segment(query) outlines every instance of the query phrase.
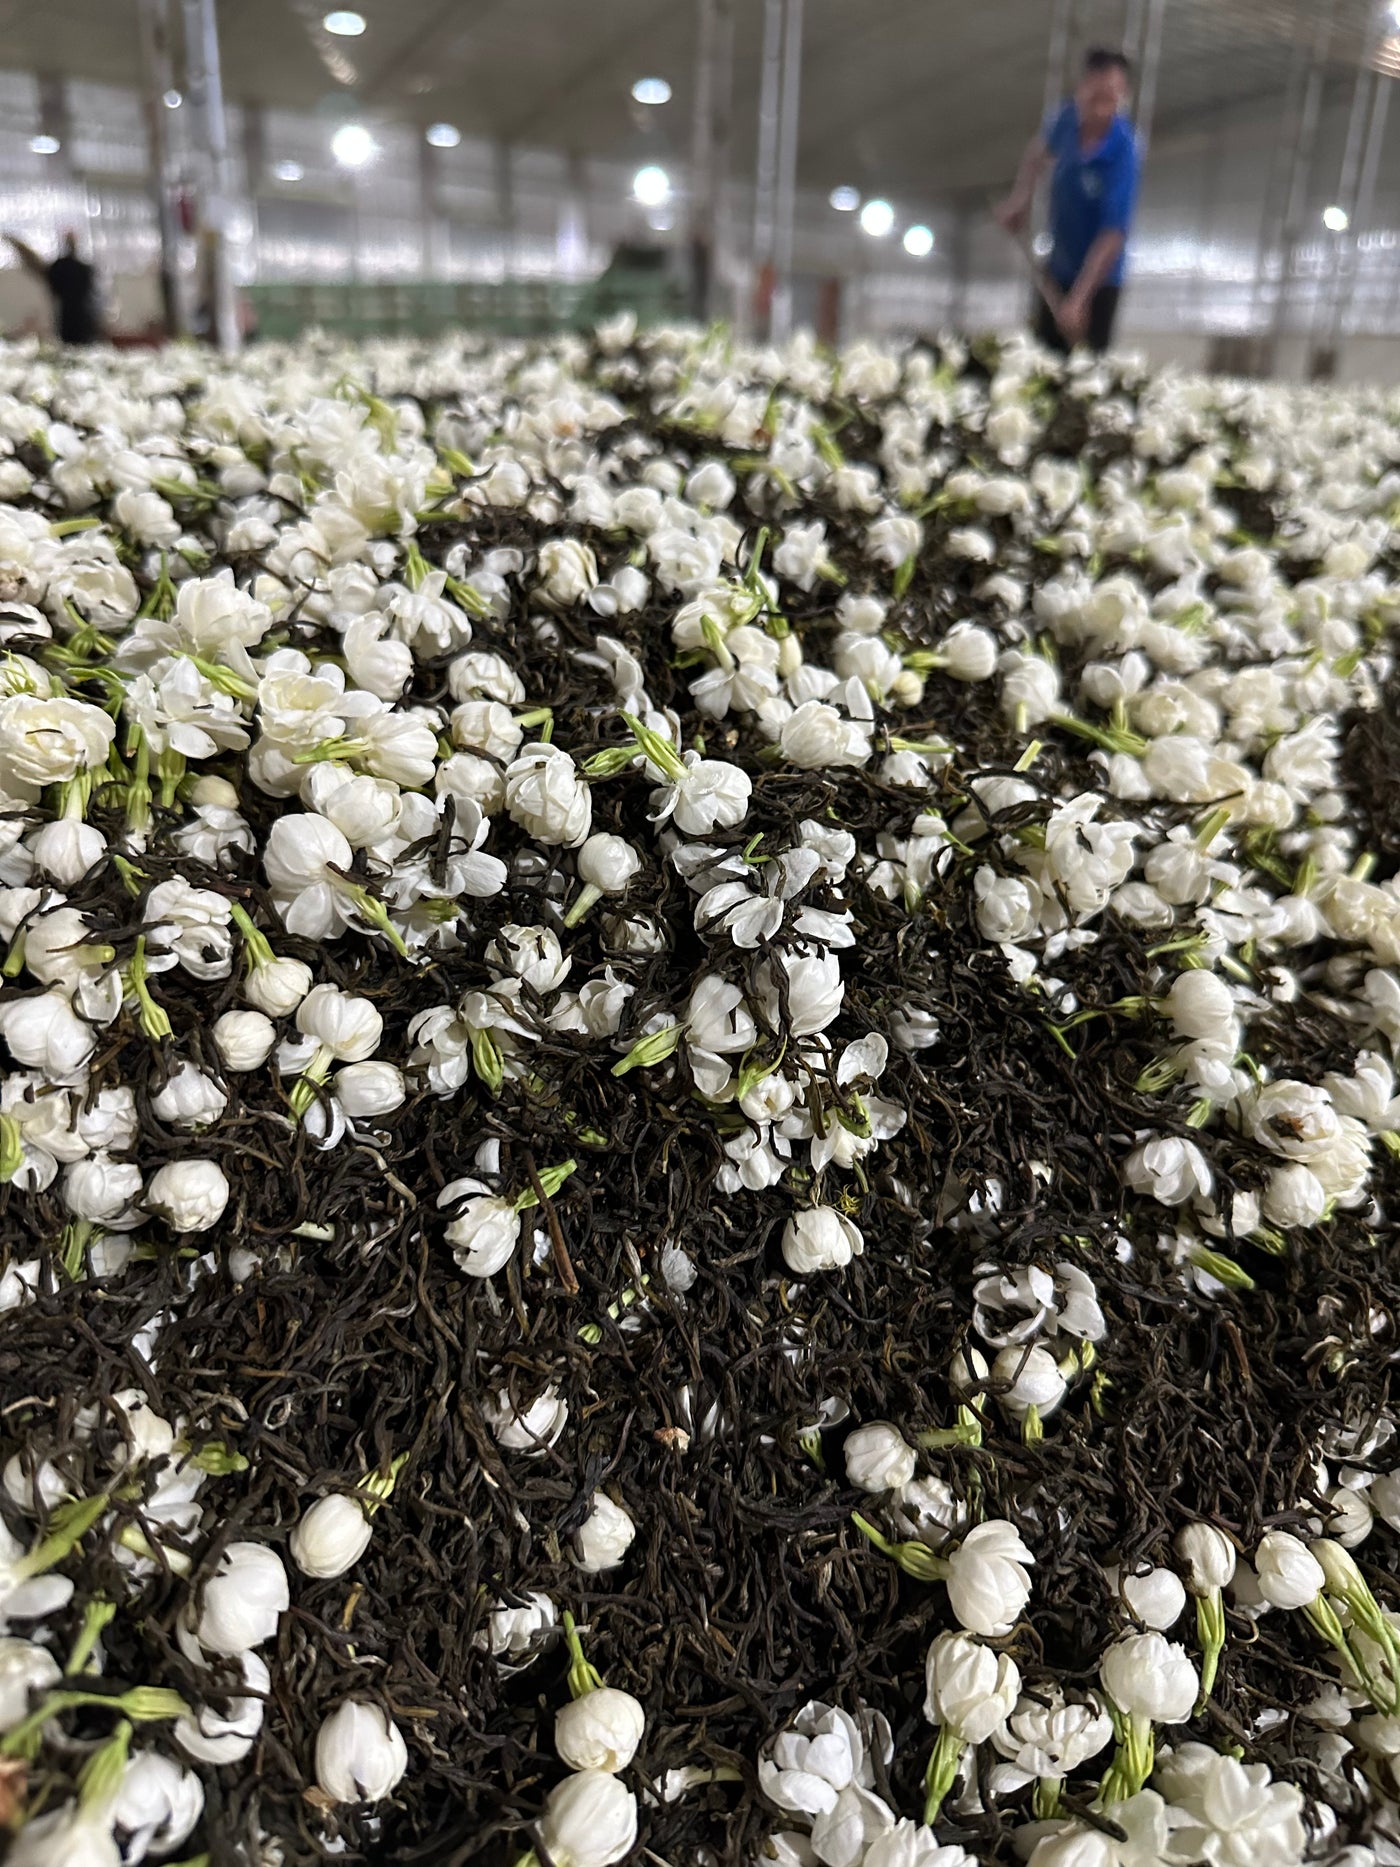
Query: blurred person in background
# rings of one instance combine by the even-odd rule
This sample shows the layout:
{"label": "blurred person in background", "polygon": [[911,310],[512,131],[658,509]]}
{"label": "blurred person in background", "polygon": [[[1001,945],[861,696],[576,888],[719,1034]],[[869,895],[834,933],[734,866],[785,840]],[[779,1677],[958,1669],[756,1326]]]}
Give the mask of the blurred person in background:
{"label": "blurred person in background", "polygon": [[1110,343],[1125,273],[1125,248],[1138,188],[1141,154],[1125,111],[1130,89],[1130,63],[1121,52],[1099,48],[1088,52],[1075,92],[1032,139],[1023,156],[1013,189],[995,212],[1002,226],[1020,238],[1026,233],[1038,183],[1052,171],[1048,222],[1053,245],[1045,268],[1059,301],[1055,310],[1044,295],[1038,297],[1034,325],[1038,340],[1063,353],[1082,341],[1101,353]]}
{"label": "blurred person in background", "polygon": [[17,255],[26,271],[46,285],[53,299],[56,333],[62,344],[85,345],[98,341],[102,334],[94,267],[77,256],[77,235],[70,229],[64,234],[61,254],[53,262],[47,262],[23,240],[11,233],[4,236]]}

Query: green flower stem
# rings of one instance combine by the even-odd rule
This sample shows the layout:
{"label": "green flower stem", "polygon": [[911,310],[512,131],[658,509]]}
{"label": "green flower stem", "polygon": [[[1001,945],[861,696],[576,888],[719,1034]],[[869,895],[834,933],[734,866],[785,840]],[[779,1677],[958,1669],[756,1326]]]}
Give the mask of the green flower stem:
{"label": "green flower stem", "polygon": [[638,1067],[653,1067],[669,1058],[678,1048],[685,1031],[684,1025],[674,1024],[639,1040],[611,1070],[612,1075],[619,1078]]}
{"label": "green flower stem", "polygon": [[[1050,717],[1052,724],[1086,739],[1104,750],[1140,757],[1146,752],[1150,743],[1146,738],[1130,731],[1096,726],[1066,712],[1054,712]],[[1018,732],[1025,729],[1018,726]]]}
{"label": "green flower stem", "polygon": [[237,902],[231,900],[229,904],[231,917],[243,937],[250,975],[255,970],[271,963],[276,957],[267,939],[255,925],[245,909]]}
{"label": "green flower stem", "polygon": [[65,1273],[71,1282],[79,1282],[84,1270],[86,1248],[96,1229],[90,1221],[74,1219],[68,1222],[60,1235],[59,1254]]}
{"label": "green flower stem", "polygon": [[1253,1291],[1256,1287],[1255,1280],[1232,1259],[1203,1245],[1193,1245],[1188,1254],[1192,1263],[1228,1288],[1244,1291]]}
{"label": "green flower stem", "polygon": [[287,1099],[294,1119],[299,1123],[316,1098],[317,1093],[327,1080],[333,1059],[331,1052],[323,1045],[318,1045],[308,1065],[298,1078]]}
{"label": "green flower stem", "polygon": [[944,1580],[949,1572],[949,1564],[934,1554],[927,1545],[917,1541],[897,1542],[887,1538],[859,1513],[852,1513],[852,1521],[865,1537],[883,1554],[890,1558],[906,1573],[922,1581]]}
{"label": "green flower stem", "polygon": [[657,767],[670,782],[679,782],[687,776],[687,768],[674,747],[660,735],[645,726],[632,714],[623,711],[622,717],[631,732],[638,747],[653,765]]}
{"label": "green flower stem", "polygon": [[1203,1652],[1200,1673],[1201,1688],[1195,1711],[1198,1717],[1206,1706],[1217,1676],[1219,1663],[1226,1639],[1222,1596],[1219,1588],[1213,1588],[1196,1599],[1197,1634]]}
{"label": "green flower stem", "polygon": [[1138,1714],[1126,1716],[1117,1713],[1114,1722],[1119,1734],[1119,1740],[1112,1763],[1101,1784],[1098,1803],[1105,1808],[1129,1799],[1143,1788],[1152,1772],[1155,1760],[1155,1739],[1152,1723]]}
{"label": "green flower stem", "polygon": [[482,1030],[471,1033],[470,1045],[474,1067],[479,1078],[494,1094],[499,1094],[504,1082],[504,1060],[498,1042],[490,1031]]}
{"label": "green flower stem", "polygon": [[362,1507],[367,1515],[372,1516],[391,1496],[400,1473],[408,1461],[410,1454],[404,1452],[393,1459],[386,1470],[380,1469],[368,1474],[357,1483],[356,1490],[362,1500]]}
{"label": "green flower stem", "polygon": [[100,1596],[96,1596],[86,1605],[82,1627],[70,1651],[65,1669],[65,1676],[74,1677],[84,1672],[101,1633],[116,1615],[116,1604]]}
{"label": "green flower stem", "polygon": [[1064,1779],[1057,1777],[1045,1777],[1037,1780],[1033,1791],[1032,1812],[1037,1820],[1051,1820],[1060,1817],[1063,1812],[1062,1792]]}
{"label": "green flower stem", "polygon": [[89,1498],[76,1500],[54,1512],[52,1521],[54,1526],[46,1536],[13,1565],[13,1573],[23,1581],[45,1573],[67,1557],[82,1538],[108,1508],[111,1500],[109,1493],[101,1493]]}
{"label": "green flower stem", "polygon": [[133,728],[135,746],[129,746],[129,754],[135,758],[126,787],[125,818],[128,831],[134,836],[144,836],[151,824],[150,749],[146,735],[138,728]]}
{"label": "green flower stem", "polygon": [[23,1163],[23,1145],[21,1131],[17,1122],[10,1115],[0,1114],[0,1184],[8,1183],[15,1177]]}
{"label": "green flower stem", "polygon": [[1377,1680],[1352,1645],[1335,1611],[1324,1596],[1320,1595],[1317,1599],[1303,1608],[1302,1612],[1319,1635],[1331,1645],[1370,1696],[1378,1711],[1388,1715],[1396,1709],[1397,1696],[1393,1682]]}
{"label": "green flower stem", "polygon": [[562,1624],[571,1659],[568,1675],[568,1683],[572,1698],[576,1699],[602,1687],[605,1682],[598,1670],[587,1661],[573,1616],[567,1609],[562,1616]]}
{"label": "green flower stem", "polygon": [[340,893],[353,902],[360,915],[385,937],[401,958],[408,959],[408,950],[402,935],[393,923],[385,906],[363,886],[329,870],[326,874]]}
{"label": "green flower stem", "polygon": [[146,938],[144,934],[137,937],[132,957],[125,972],[124,981],[128,994],[135,998],[138,1008],[138,1018],[142,1031],[153,1041],[159,1041],[171,1035],[172,1027],[167,1014],[152,997],[146,982],[147,973],[145,956]]}
{"label": "green flower stem", "polygon": [[[537,1176],[546,1196],[550,1198],[557,1194],[567,1180],[577,1170],[577,1162],[571,1158],[562,1163],[546,1167],[540,1170]],[[514,1210],[518,1212],[535,1207],[540,1203],[537,1193],[531,1187],[518,1195],[514,1203]]]}
{"label": "green flower stem", "polygon": [[939,1729],[925,1774],[925,1792],[924,1825],[931,1827],[938,1818],[942,1805],[954,1784],[965,1746],[963,1740],[947,1725]]}
{"label": "green flower stem", "polygon": [[565,928],[572,928],[585,916],[602,896],[604,891],[591,882],[584,886],[579,895],[564,917],[563,924]]}
{"label": "green flower stem", "polygon": [[220,664],[194,654],[186,654],[186,659],[190,660],[209,683],[220,692],[244,702],[255,702],[258,696],[258,685]]}

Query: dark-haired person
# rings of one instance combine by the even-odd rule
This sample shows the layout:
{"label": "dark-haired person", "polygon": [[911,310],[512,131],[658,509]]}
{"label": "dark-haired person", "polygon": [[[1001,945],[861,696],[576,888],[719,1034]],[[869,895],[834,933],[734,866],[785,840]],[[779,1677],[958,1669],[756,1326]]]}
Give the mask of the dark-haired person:
{"label": "dark-haired person", "polygon": [[1100,352],[1110,343],[1125,271],[1125,248],[1138,188],[1140,157],[1134,131],[1124,112],[1130,89],[1130,64],[1120,52],[1098,49],[1088,52],[1074,96],[1049,118],[1027,147],[1013,189],[997,210],[997,219],[1013,233],[1026,230],[1038,183],[1051,170],[1049,229],[1053,244],[1045,270],[1063,296],[1057,312],[1038,300],[1034,329],[1042,342],[1063,352],[1081,342]]}
{"label": "dark-haired person", "polygon": [[85,345],[98,341],[102,335],[94,268],[77,255],[77,236],[70,230],[64,234],[61,254],[49,263],[23,240],[12,234],[4,236],[15,251],[25,269],[47,286],[54,300],[57,336],[63,344]]}

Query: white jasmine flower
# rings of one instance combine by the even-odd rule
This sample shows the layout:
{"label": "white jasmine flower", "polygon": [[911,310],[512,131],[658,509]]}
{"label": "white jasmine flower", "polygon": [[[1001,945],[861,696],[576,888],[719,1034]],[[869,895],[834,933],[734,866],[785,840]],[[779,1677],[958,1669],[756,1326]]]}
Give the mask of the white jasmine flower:
{"label": "white jasmine flower", "polygon": [[143,1203],[147,1209],[162,1218],[176,1232],[199,1232],[211,1229],[221,1218],[230,1197],[230,1187],[222,1168],[213,1160],[187,1157],[167,1164],[154,1174],[146,1188]]}
{"label": "white jasmine flower", "polygon": [[855,1430],[844,1443],[844,1458],[848,1483],[873,1494],[891,1490],[901,1491],[910,1484],[916,1470],[916,1454],[894,1425],[883,1421],[875,1421]]}
{"label": "white jasmine flower", "polygon": [[782,1236],[782,1253],[789,1268],[796,1276],[806,1276],[821,1271],[839,1269],[864,1252],[864,1236],[855,1224],[831,1207],[819,1206],[796,1213],[787,1223]]}
{"label": "white jasmine flower", "polygon": [[345,1573],[357,1563],[369,1544],[372,1534],[371,1524],[359,1500],[341,1493],[331,1493],[319,1499],[306,1510],[292,1532],[289,1547],[293,1560],[302,1573],[317,1578],[333,1578]]}
{"label": "white jasmine flower", "polygon": [[200,1645],[211,1652],[236,1657],[272,1638],[290,1601],[285,1569],[275,1552],[263,1545],[236,1541],[224,1549],[217,1572],[203,1584],[201,1604],[195,1630]]}
{"label": "white jasmine flower", "polygon": [[575,1534],[576,1559],[580,1569],[589,1574],[600,1573],[617,1566],[622,1562],[636,1535],[636,1526],[629,1513],[601,1491],[594,1491],[588,1516]]}
{"label": "white jasmine flower", "polygon": [[540,1836],[555,1867],[612,1867],[634,1847],[637,1830],[636,1797],[613,1774],[593,1768],[574,1772],[550,1792],[539,1826]]}
{"label": "white jasmine flower", "polygon": [[559,1757],[572,1770],[598,1770],[614,1775],[630,1766],[645,1729],[645,1716],[640,1702],[628,1692],[604,1686],[587,1692],[563,1707],[555,1717],[554,1740]]}
{"label": "white jasmine flower", "polygon": [[379,1801],[391,1793],[407,1769],[407,1748],[400,1730],[380,1707],[347,1699],[320,1724],[315,1747],[315,1767],[318,1786],[335,1803],[359,1803]]}
{"label": "white jasmine flower", "polygon": [[990,1520],[974,1527],[947,1557],[946,1585],[952,1610],[964,1629],[989,1637],[1008,1635],[1029,1598],[1031,1585],[1027,1570],[1036,1560],[1012,1525],[1002,1520]]}

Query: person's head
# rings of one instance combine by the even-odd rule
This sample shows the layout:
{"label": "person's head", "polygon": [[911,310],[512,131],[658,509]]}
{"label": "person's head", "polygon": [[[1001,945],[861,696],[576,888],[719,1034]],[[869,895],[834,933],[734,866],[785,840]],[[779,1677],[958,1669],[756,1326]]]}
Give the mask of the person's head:
{"label": "person's head", "polygon": [[1100,135],[1107,131],[1116,115],[1124,108],[1129,94],[1131,70],[1129,60],[1120,51],[1104,48],[1093,48],[1086,55],[1074,98],[1082,127]]}

